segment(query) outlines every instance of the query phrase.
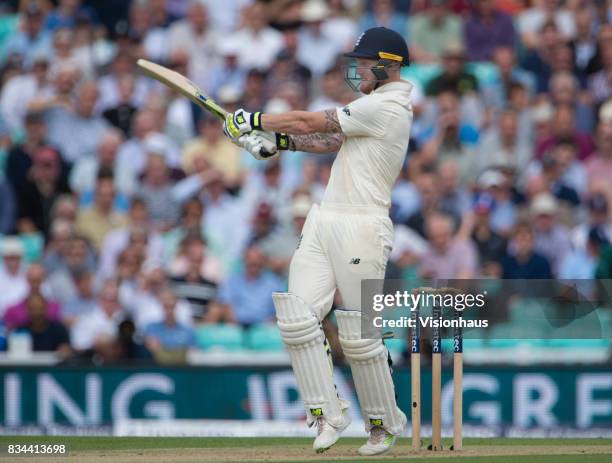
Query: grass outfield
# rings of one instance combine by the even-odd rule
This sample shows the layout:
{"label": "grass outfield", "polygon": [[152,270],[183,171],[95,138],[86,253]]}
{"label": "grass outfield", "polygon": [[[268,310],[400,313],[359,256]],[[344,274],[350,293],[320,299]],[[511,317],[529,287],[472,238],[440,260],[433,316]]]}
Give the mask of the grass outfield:
{"label": "grass outfield", "polygon": [[[311,449],[312,440],[301,438],[165,438],[67,437],[0,436],[0,462],[13,462],[35,461],[40,462],[65,462],[69,461],[82,463],[103,462],[124,463],[139,462],[165,462],[169,463],[200,462],[301,462],[366,461],[370,462],[391,461],[397,462],[412,461],[438,461],[450,458],[453,463],[481,462],[506,463],[522,462],[529,463],[608,463],[612,461],[612,439],[464,439],[464,449],[459,452],[445,451],[433,453],[429,451],[411,452],[410,439],[402,438],[388,456],[373,458],[360,458],[356,452],[363,439],[348,438],[342,439],[326,453],[321,455],[314,454]],[[8,456],[6,452],[8,444],[66,444],[69,450],[68,456],[38,457],[34,459]],[[445,440],[445,449],[451,444],[451,440]]]}

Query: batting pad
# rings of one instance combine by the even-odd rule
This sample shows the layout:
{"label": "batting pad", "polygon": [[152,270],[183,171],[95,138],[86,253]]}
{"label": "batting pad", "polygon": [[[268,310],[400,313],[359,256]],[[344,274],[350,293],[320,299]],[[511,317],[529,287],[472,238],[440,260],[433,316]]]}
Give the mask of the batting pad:
{"label": "batting pad", "polygon": [[394,435],[400,435],[406,424],[406,418],[402,411],[397,407],[394,386],[391,375],[388,351],[380,339],[361,339],[361,313],[357,311],[335,310],[339,331],[339,339],[345,355],[350,365],[354,382],[367,432],[374,426],[381,426],[390,433]]}
{"label": "batting pad", "polygon": [[343,404],[339,398],[333,381],[332,372],[328,358],[325,336],[322,330],[318,319],[308,305],[299,297],[290,293],[273,293],[272,297],[275,305],[277,317],[277,323],[289,354],[301,397],[305,406],[308,424],[313,424],[316,418],[323,416],[328,424],[334,427],[343,427],[346,422],[342,415]]}

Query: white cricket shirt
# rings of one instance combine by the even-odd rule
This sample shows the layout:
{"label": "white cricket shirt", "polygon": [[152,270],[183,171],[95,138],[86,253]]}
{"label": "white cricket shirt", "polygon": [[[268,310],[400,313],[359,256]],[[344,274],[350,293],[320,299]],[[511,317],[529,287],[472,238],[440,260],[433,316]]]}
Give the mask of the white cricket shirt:
{"label": "white cricket shirt", "polygon": [[331,175],[322,202],[324,204],[376,206],[387,208],[391,207],[391,190],[401,170],[406,154],[413,115],[410,100],[412,84],[406,81],[399,81],[386,84],[341,108],[337,108],[338,117],[345,139],[332,166]]}

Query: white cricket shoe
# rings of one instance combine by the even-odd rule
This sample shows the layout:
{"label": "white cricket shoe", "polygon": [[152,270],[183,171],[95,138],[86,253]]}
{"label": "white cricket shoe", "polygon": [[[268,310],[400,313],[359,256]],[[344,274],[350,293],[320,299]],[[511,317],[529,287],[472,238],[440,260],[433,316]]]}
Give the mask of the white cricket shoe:
{"label": "white cricket shoe", "polygon": [[370,431],[370,435],[368,441],[358,449],[359,454],[363,456],[371,456],[384,454],[390,450],[395,443],[397,436],[391,434],[380,426],[373,426]]}
{"label": "white cricket shoe", "polygon": [[324,417],[317,418],[316,425],[318,429],[317,436],[314,441],[313,448],[317,453],[323,453],[335,444],[340,437],[341,432],[345,430],[349,425],[351,421],[347,414],[343,413],[343,422],[342,426],[336,428],[327,423]]}

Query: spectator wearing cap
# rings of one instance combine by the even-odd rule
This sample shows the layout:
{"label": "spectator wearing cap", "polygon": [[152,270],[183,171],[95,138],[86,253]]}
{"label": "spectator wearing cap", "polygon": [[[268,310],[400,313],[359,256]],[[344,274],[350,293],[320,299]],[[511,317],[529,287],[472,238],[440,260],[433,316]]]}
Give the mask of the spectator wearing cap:
{"label": "spectator wearing cap", "polygon": [[612,240],[612,224],[610,220],[609,206],[609,202],[605,192],[600,190],[595,189],[587,195],[585,202],[588,216],[572,229],[572,244],[574,249],[585,250],[587,245],[588,235],[590,231],[596,228],[598,231],[604,233],[609,241]]}
{"label": "spectator wearing cap", "polygon": [[23,258],[24,249],[20,239],[16,237],[6,236],[0,242],[0,247],[2,255],[2,263],[0,266],[0,318],[3,317],[7,308],[18,303],[25,297],[28,292],[28,286]]}
{"label": "spectator wearing cap", "polygon": [[476,7],[466,20],[464,29],[468,58],[471,61],[487,61],[492,59],[495,48],[502,46],[514,47],[515,37],[515,33],[512,19],[508,14],[504,13],[497,9],[494,0],[476,0]]}
{"label": "spectator wearing cap", "polygon": [[122,133],[116,129],[110,129],[102,136],[96,152],[96,156],[90,156],[80,159],[73,167],[70,172],[69,183],[73,192],[78,195],[80,204],[84,206],[90,206],[93,201],[97,177],[100,171],[112,172],[118,203],[122,205],[136,191],[137,185],[134,178],[130,173],[129,167],[121,164],[116,156],[123,142]]}
{"label": "spectator wearing cap", "polygon": [[180,353],[185,354],[187,350],[196,346],[196,338],[194,330],[189,326],[183,325],[177,321],[175,313],[179,300],[176,294],[171,289],[167,288],[161,292],[159,297],[163,310],[163,320],[149,324],[144,330],[145,342],[146,346],[151,352],[157,360],[162,362],[166,359],[178,360],[176,354]]}
{"label": "spectator wearing cap", "polygon": [[83,82],[78,89],[78,98],[73,111],[60,107],[50,109],[45,114],[49,129],[49,141],[61,149],[63,158],[71,165],[83,157],[94,154],[102,137],[109,127],[108,123],[94,112],[95,106],[99,96],[98,86],[96,82]]}
{"label": "spectator wearing cap", "polygon": [[481,174],[478,178],[477,182],[477,186],[481,192],[486,192],[494,198],[494,206],[491,210],[490,215],[490,223],[492,230],[503,236],[507,236],[511,231],[516,223],[518,213],[513,200],[512,184],[512,180],[510,175],[498,169],[489,169]]}
{"label": "spectator wearing cap", "polygon": [[468,279],[476,277],[478,273],[476,249],[471,241],[456,233],[452,218],[446,215],[438,213],[434,213],[427,216],[425,226],[426,236],[431,247],[422,257],[420,269],[421,276],[425,278],[444,279]]}
{"label": "spectator wearing cap", "polygon": [[33,293],[28,296],[25,302],[28,318],[27,322],[17,328],[26,332],[32,337],[32,350],[36,352],[43,351],[47,351],[55,352],[62,356],[66,356],[71,353],[69,332],[66,327],[61,321],[51,318],[49,311],[49,303],[40,293]]}
{"label": "spectator wearing cap", "polygon": [[179,257],[180,262],[175,262],[173,266],[180,268],[171,275],[170,285],[179,297],[189,302],[194,318],[198,321],[207,321],[209,314],[209,310],[215,303],[219,279],[218,268],[213,259],[207,255],[204,241],[197,237],[187,236],[182,246],[183,251]]}
{"label": "spectator wearing cap", "polygon": [[549,261],[553,275],[557,275],[562,261],[567,254],[571,249],[571,242],[569,232],[566,226],[562,225],[558,220],[559,206],[556,198],[549,193],[540,193],[533,198],[530,208],[531,216],[534,221],[535,249]]}
{"label": "spectator wearing cap", "polygon": [[48,235],[51,219],[51,210],[56,199],[62,194],[70,191],[65,178],[62,174],[62,164],[58,152],[46,145],[37,149],[34,155],[34,162],[28,174],[28,179],[17,190],[18,217],[17,228],[20,232],[42,232],[44,236]]}
{"label": "spectator wearing cap", "polygon": [[221,172],[225,183],[231,188],[237,188],[242,182],[245,173],[242,166],[240,149],[230,141],[227,137],[223,136],[222,124],[217,118],[211,115],[203,114],[198,125],[199,132],[198,136],[185,144],[182,153],[181,164],[183,171],[189,175],[202,171],[209,166]]}
{"label": "spectator wearing cap", "polygon": [[81,208],[78,214],[76,222],[76,229],[90,240],[96,250],[100,250],[105,238],[112,230],[125,227],[128,224],[125,215],[117,211],[114,206],[115,202],[116,194],[112,172],[105,170],[100,170],[97,176],[93,204],[87,208]]}
{"label": "spectator wearing cap", "polygon": [[525,172],[531,160],[532,154],[532,147],[528,140],[520,136],[519,131],[519,117],[517,112],[513,109],[506,109],[500,114],[494,127],[485,132],[479,145],[477,151],[477,165],[478,172],[483,172],[488,169],[504,167],[513,169],[519,177]]}
{"label": "spectator wearing cap", "polygon": [[358,29],[361,31],[376,27],[384,27],[393,30],[399,34],[404,35],[406,31],[407,18],[404,13],[396,9],[396,2],[392,0],[375,0],[371,2],[371,10],[364,13],[359,24]]}
{"label": "spectator wearing cap", "polygon": [[513,232],[508,255],[502,260],[502,275],[504,279],[552,279],[552,274],[549,262],[545,257],[535,251],[535,239],[534,232],[530,224],[526,222],[521,222],[515,228]]}
{"label": "spectator wearing cap", "polygon": [[425,11],[410,16],[408,23],[408,40],[412,56],[416,62],[437,62],[442,56],[444,51],[449,44],[463,44],[463,35],[462,30],[463,26],[461,18],[449,11],[446,0],[430,0]]}
{"label": "spectator wearing cap", "polygon": [[21,20],[21,28],[12,35],[6,42],[4,46],[6,54],[17,53],[23,56],[27,65],[31,64],[36,56],[51,56],[51,35],[44,29],[46,14],[39,1],[33,0],[26,0]]}
{"label": "spectator wearing cap", "polygon": [[113,280],[107,280],[101,287],[96,307],[92,310],[83,314],[76,319],[71,329],[71,344],[74,349],[78,351],[85,351],[91,349],[103,349],[108,345],[112,343],[117,335],[120,322],[124,319],[124,311],[119,301],[119,295],[117,283]]}
{"label": "spectator wearing cap", "polygon": [[41,295],[48,300],[47,311],[48,317],[54,320],[59,320],[61,313],[60,305],[49,297],[50,292],[46,280],[46,273],[42,265],[35,263],[29,266],[26,272],[27,292],[20,302],[7,308],[4,314],[4,323],[8,329],[12,329],[25,325],[29,320],[29,316],[26,301],[33,294]]}
{"label": "spectator wearing cap", "polygon": [[13,231],[15,223],[17,205],[12,185],[10,183],[6,178],[3,173],[0,173],[0,197],[2,200],[0,203],[0,235],[8,234]]}
{"label": "spectator wearing cap", "polygon": [[536,158],[540,158],[549,150],[560,142],[569,142],[575,145],[577,149],[577,159],[583,161],[589,157],[595,150],[595,146],[592,137],[587,133],[581,133],[575,129],[575,111],[573,107],[568,105],[561,105],[556,107],[553,117],[552,124],[552,134],[544,139],[537,140],[535,151]]}
{"label": "spectator wearing cap", "polygon": [[244,253],[244,270],[234,273],[221,285],[219,293],[220,311],[215,321],[225,321],[239,324],[245,326],[272,321],[275,313],[270,294],[275,291],[280,291],[286,286],[283,280],[271,272],[265,269],[265,255],[257,246],[250,246]]}
{"label": "spectator wearing cap", "polygon": [[596,130],[595,137],[596,150],[592,156],[585,161],[585,167],[587,172],[589,183],[604,182],[608,182],[612,175],[612,100],[603,105],[600,112],[600,120]]}
{"label": "spectator wearing cap", "polygon": [[338,54],[342,52],[341,44],[334,41],[332,36],[328,36],[324,26],[325,22],[329,16],[330,11],[325,1],[319,0],[308,0],[303,4],[302,11],[302,20],[304,24],[299,32],[299,36],[296,55],[297,61],[306,66],[312,73],[315,77],[319,77],[334,64]]}
{"label": "spectator wearing cap", "polygon": [[479,90],[479,85],[475,76],[467,71],[465,67],[466,61],[466,55],[464,47],[456,43],[451,43],[444,48],[442,55],[442,72],[429,81],[425,89],[427,96],[437,96],[443,92],[452,92],[460,96],[477,93]]}
{"label": "spectator wearing cap", "polygon": [[0,114],[11,132],[23,130],[29,103],[38,97],[49,91],[49,75],[48,71],[49,65],[48,56],[44,55],[38,55],[33,59],[33,63],[26,73],[17,75],[5,81],[0,92]]}

